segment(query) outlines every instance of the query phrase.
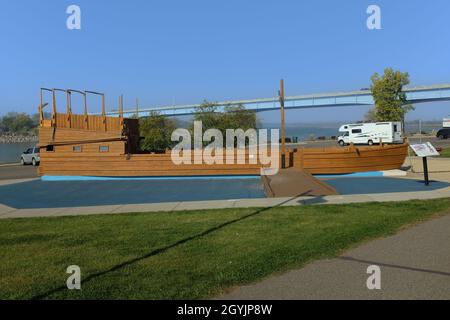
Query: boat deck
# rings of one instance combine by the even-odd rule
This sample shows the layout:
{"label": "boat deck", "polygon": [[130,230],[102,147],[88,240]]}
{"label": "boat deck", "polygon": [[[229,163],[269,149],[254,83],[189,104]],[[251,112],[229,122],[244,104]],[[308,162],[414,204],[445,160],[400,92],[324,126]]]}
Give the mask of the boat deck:
{"label": "boat deck", "polygon": [[311,196],[316,196],[337,195],[339,194],[335,189],[324,182],[317,179],[307,172],[294,168],[290,168],[288,169],[280,170],[278,174],[273,176],[262,176],[262,179],[267,197],[288,197]]}

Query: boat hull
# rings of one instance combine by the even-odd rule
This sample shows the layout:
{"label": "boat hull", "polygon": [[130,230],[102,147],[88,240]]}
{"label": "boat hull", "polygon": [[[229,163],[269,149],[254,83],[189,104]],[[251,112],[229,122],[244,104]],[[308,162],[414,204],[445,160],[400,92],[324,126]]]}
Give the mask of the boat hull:
{"label": "boat hull", "polygon": [[401,144],[366,147],[359,147],[351,146],[343,148],[326,148],[310,149],[306,148],[300,149],[293,154],[293,166],[300,169],[307,171],[312,174],[344,174],[360,172],[380,171],[400,169],[405,161],[408,151],[408,143]]}
{"label": "boat hull", "polygon": [[[159,154],[142,153],[139,149],[139,136],[138,121],[134,119],[125,119],[96,116],[89,116],[87,121],[81,116],[62,114],[57,114],[53,121],[43,121],[40,130],[40,154],[41,158],[39,174],[43,176],[86,176],[109,177],[144,177],[167,176],[260,175],[264,166],[252,157],[250,162],[249,153],[228,156],[224,150],[223,164],[195,164],[193,157],[190,164],[177,165],[172,160],[171,153]],[[403,165],[408,151],[408,144],[406,140],[404,144],[366,147],[357,147],[352,145],[348,147],[316,148],[304,148],[288,151],[286,165],[313,174],[340,174],[398,169]]]}

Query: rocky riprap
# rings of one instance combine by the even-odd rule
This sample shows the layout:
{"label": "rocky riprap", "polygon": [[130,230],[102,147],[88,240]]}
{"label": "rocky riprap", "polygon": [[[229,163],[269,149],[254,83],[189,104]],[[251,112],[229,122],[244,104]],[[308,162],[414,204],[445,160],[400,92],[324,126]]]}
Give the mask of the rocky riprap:
{"label": "rocky riprap", "polygon": [[8,144],[9,143],[21,143],[36,142],[38,141],[38,137],[35,135],[25,135],[7,134],[2,134],[4,135],[0,135],[0,143]]}

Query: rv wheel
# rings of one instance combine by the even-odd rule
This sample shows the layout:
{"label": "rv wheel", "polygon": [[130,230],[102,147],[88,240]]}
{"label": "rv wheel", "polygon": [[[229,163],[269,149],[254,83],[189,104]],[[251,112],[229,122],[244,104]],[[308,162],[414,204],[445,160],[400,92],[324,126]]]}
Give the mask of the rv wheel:
{"label": "rv wheel", "polygon": [[374,144],[372,140],[369,140],[368,143],[369,146],[372,146]]}
{"label": "rv wheel", "polygon": [[21,165],[24,166],[26,165],[24,160],[25,159],[21,158]]}
{"label": "rv wheel", "polygon": [[33,166],[37,166],[37,163],[35,158],[32,159],[32,164]]}
{"label": "rv wheel", "polygon": [[340,146],[345,146],[345,144],[343,140],[340,140],[339,143]]}

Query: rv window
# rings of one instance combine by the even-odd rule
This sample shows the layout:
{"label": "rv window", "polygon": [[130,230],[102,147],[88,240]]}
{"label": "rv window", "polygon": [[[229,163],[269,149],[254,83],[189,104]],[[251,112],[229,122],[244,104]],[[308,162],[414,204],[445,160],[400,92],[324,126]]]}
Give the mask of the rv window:
{"label": "rv window", "polygon": [[353,129],[352,132],[354,134],[362,133],[362,130],[360,129]]}
{"label": "rv window", "polygon": [[82,151],[81,146],[74,146],[73,148],[73,152],[81,152]]}
{"label": "rv window", "polygon": [[394,125],[394,132],[398,132],[398,128],[397,125]]}
{"label": "rv window", "polygon": [[109,146],[100,146],[99,149],[100,152],[109,152]]}

